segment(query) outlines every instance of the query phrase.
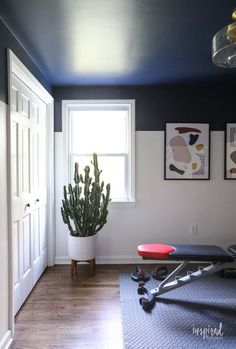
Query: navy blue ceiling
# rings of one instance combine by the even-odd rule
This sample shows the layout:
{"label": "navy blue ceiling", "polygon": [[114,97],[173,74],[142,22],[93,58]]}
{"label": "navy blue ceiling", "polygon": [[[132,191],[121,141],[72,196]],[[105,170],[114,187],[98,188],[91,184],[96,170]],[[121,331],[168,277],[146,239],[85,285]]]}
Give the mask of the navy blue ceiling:
{"label": "navy blue ceiling", "polygon": [[236,0],[88,0],[1,0],[1,15],[16,34],[27,49],[39,64],[47,77],[53,85],[131,85],[154,84],[220,78],[231,78],[236,76],[236,70],[218,68],[213,65],[211,59],[211,41],[214,34],[220,29],[231,22],[231,13],[236,4]]}

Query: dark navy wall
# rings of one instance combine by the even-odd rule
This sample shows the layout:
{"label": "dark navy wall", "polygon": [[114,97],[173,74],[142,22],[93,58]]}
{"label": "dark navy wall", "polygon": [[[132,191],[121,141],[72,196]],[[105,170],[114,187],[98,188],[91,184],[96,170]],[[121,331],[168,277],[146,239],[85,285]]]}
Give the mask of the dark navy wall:
{"label": "dark navy wall", "polygon": [[6,103],[8,102],[7,93],[7,48],[10,48],[13,52],[41,83],[49,92],[51,92],[51,88],[49,83],[40,70],[16,39],[5,25],[0,18],[0,100]]}
{"label": "dark navy wall", "polygon": [[165,122],[211,122],[211,130],[224,130],[226,121],[236,121],[235,98],[235,85],[233,81],[219,81],[205,82],[203,81],[194,83],[156,86],[139,86],[95,87],[53,86],[53,94],[55,102],[55,130],[60,132],[62,128],[61,115],[61,100],[66,99],[136,99],[136,131],[147,130],[164,130]]}

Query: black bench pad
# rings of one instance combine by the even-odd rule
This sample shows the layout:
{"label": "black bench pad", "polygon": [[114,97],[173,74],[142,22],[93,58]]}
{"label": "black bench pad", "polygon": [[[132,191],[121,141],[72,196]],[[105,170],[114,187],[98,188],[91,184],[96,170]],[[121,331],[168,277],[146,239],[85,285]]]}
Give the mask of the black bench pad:
{"label": "black bench pad", "polygon": [[172,246],[176,250],[170,253],[169,254],[169,259],[178,260],[204,261],[221,262],[233,262],[234,258],[228,254],[225,250],[218,246],[210,245],[192,245],[176,244]]}

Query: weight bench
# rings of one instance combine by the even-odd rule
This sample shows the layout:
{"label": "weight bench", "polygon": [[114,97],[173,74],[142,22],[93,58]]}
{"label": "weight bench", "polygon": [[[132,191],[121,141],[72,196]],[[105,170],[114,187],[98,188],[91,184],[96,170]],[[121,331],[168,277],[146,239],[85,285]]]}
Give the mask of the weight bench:
{"label": "weight bench", "polygon": [[[141,297],[139,301],[144,311],[150,311],[154,306],[160,295],[185,285],[196,280],[206,276],[211,275],[224,269],[231,268],[236,268],[236,245],[228,246],[228,253],[220,247],[211,245],[188,245],[178,244],[174,245],[154,244],[146,244],[138,246],[138,253],[144,260],[165,260],[168,264],[168,261],[180,261],[180,265],[155,288],[150,290],[144,285],[144,282],[139,282],[138,290],[138,294],[142,295],[146,295],[146,297]],[[204,267],[200,266],[196,272],[189,271],[186,275],[179,278],[176,277],[179,272],[188,265],[189,261],[194,262],[205,262],[210,264]]]}

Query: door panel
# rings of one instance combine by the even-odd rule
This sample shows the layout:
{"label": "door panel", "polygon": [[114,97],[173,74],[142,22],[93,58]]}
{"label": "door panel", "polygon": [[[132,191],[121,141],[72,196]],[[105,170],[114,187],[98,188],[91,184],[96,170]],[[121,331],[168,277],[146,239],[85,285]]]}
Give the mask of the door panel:
{"label": "door panel", "polygon": [[23,278],[30,272],[31,268],[31,238],[30,219],[30,215],[26,215],[23,219],[23,224],[22,235],[23,241],[22,239],[23,247]]}
{"label": "door panel", "polygon": [[32,226],[33,232],[33,236],[34,236],[33,240],[34,260],[34,264],[33,283],[35,284],[45,268],[45,267],[41,251],[41,241],[40,212],[40,207],[33,212],[33,228]]}
{"label": "door panel", "polygon": [[11,91],[11,110],[16,112],[20,111],[18,110],[19,108],[19,91],[17,86],[12,86]]}
{"label": "door panel", "polygon": [[13,271],[14,275],[13,273],[14,287],[16,288],[19,286],[20,282],[20,277],[21,273],[20,266],[20,242],[19,227],[19,223],[17,222],[13,224],[13,250],[15,258],[14,260]]}
{"label": "door panel", "polygon": [[39,122],[39,107],[36,100],[35,102],[33,98],[32,107],[32,119],[34,123],[38,124]]}
{"label": "door panel", "polygon": [[32,191],[38,191],[39,189],[39,170],[40,166],[39,165],[39,133],[34,131],[32,133]]}
{"label": "door panel", "polygon": [[32,213],[33,221],[32,219],[33,226],[33,230],[34,234],[33,238],[34,244],[34,258],[33,260],[35,265],[40,256],[40,235],[39,218],[39,209],[37,209]]}
{"label": "door panel", "polygon": [[41,170],[40,177],[40,186],[45,192],[46,194],[46,184],[47,180],[46,171],[46,155],[47,157],[46,148],[46,131],[47,130],[43,129],[40,135],[40,145],[39,150],[40,148],[39,157],[39,165]]}
{"label": "door panel", "polygon": [[13,83],[11,89],[11,94],[13,97],[11,100],[11,176],[12,198],[12,220],[13,222],[17,221],[20,216],[21,212],[21,194],[20,196],[21,188],[21,167],[20,169],[21,163],[20,159],[21,153],[21,142],[20,119],[21,104],[20,99],[20,82],[13,77]]}
{"label": "door panel", "polygon": [[47,242],[46,225],[46,206],[41,206],[40,211],[40,254],[44,253],[47,248]]}
{"label": "door panel", "polygon": [[22,240],[21,245],[22,243],[22,256],[21,256],[23,264],[22,267],[22,277],[21,281],[22,297],[23,303],[24,301],[27,297],[32,289],[33,285],[32,272],[32,268],[31,247],[31,235],[30,218],[30,214],[27,214],[22,220],[22,232],[21,236]]}
{"label": "door panel", "polygon": [[27,93],[27,95],[26,95],[23,93],[21,93],[21,97],[22,111],[22,116],[28,119],[30,118],[30,90],[29,90],[27,92],[27,88],[26,86],[24,89]]}
{"label": "door panel", "polygon": [[21,296],[21,267],[20,254],[21,256],[20,247],[20,235],[19,222],[15,222],[12,227],[13,233],[13,251],[12,251],[14,256],[13,265],[13,274],[14,294],[14,308],[17,312],[18,311],[22,303],[21,302],[22,297]]}
{"label": "door panel", "polygon": [[19,195],[19,163],[18,165],[19,159],[18,143],[19,135],[19,123],[15,121],[12,121],[11,136],[11,159],[12,173],[14,173],[14,176],[12,176],[12,192],[13,198],[17,197],[18,199]]}
{"label": "door panel", "polygon": [[30,194],[30,130],[28,127],[24,126],[22,128],[22,177],[22,194]]}

